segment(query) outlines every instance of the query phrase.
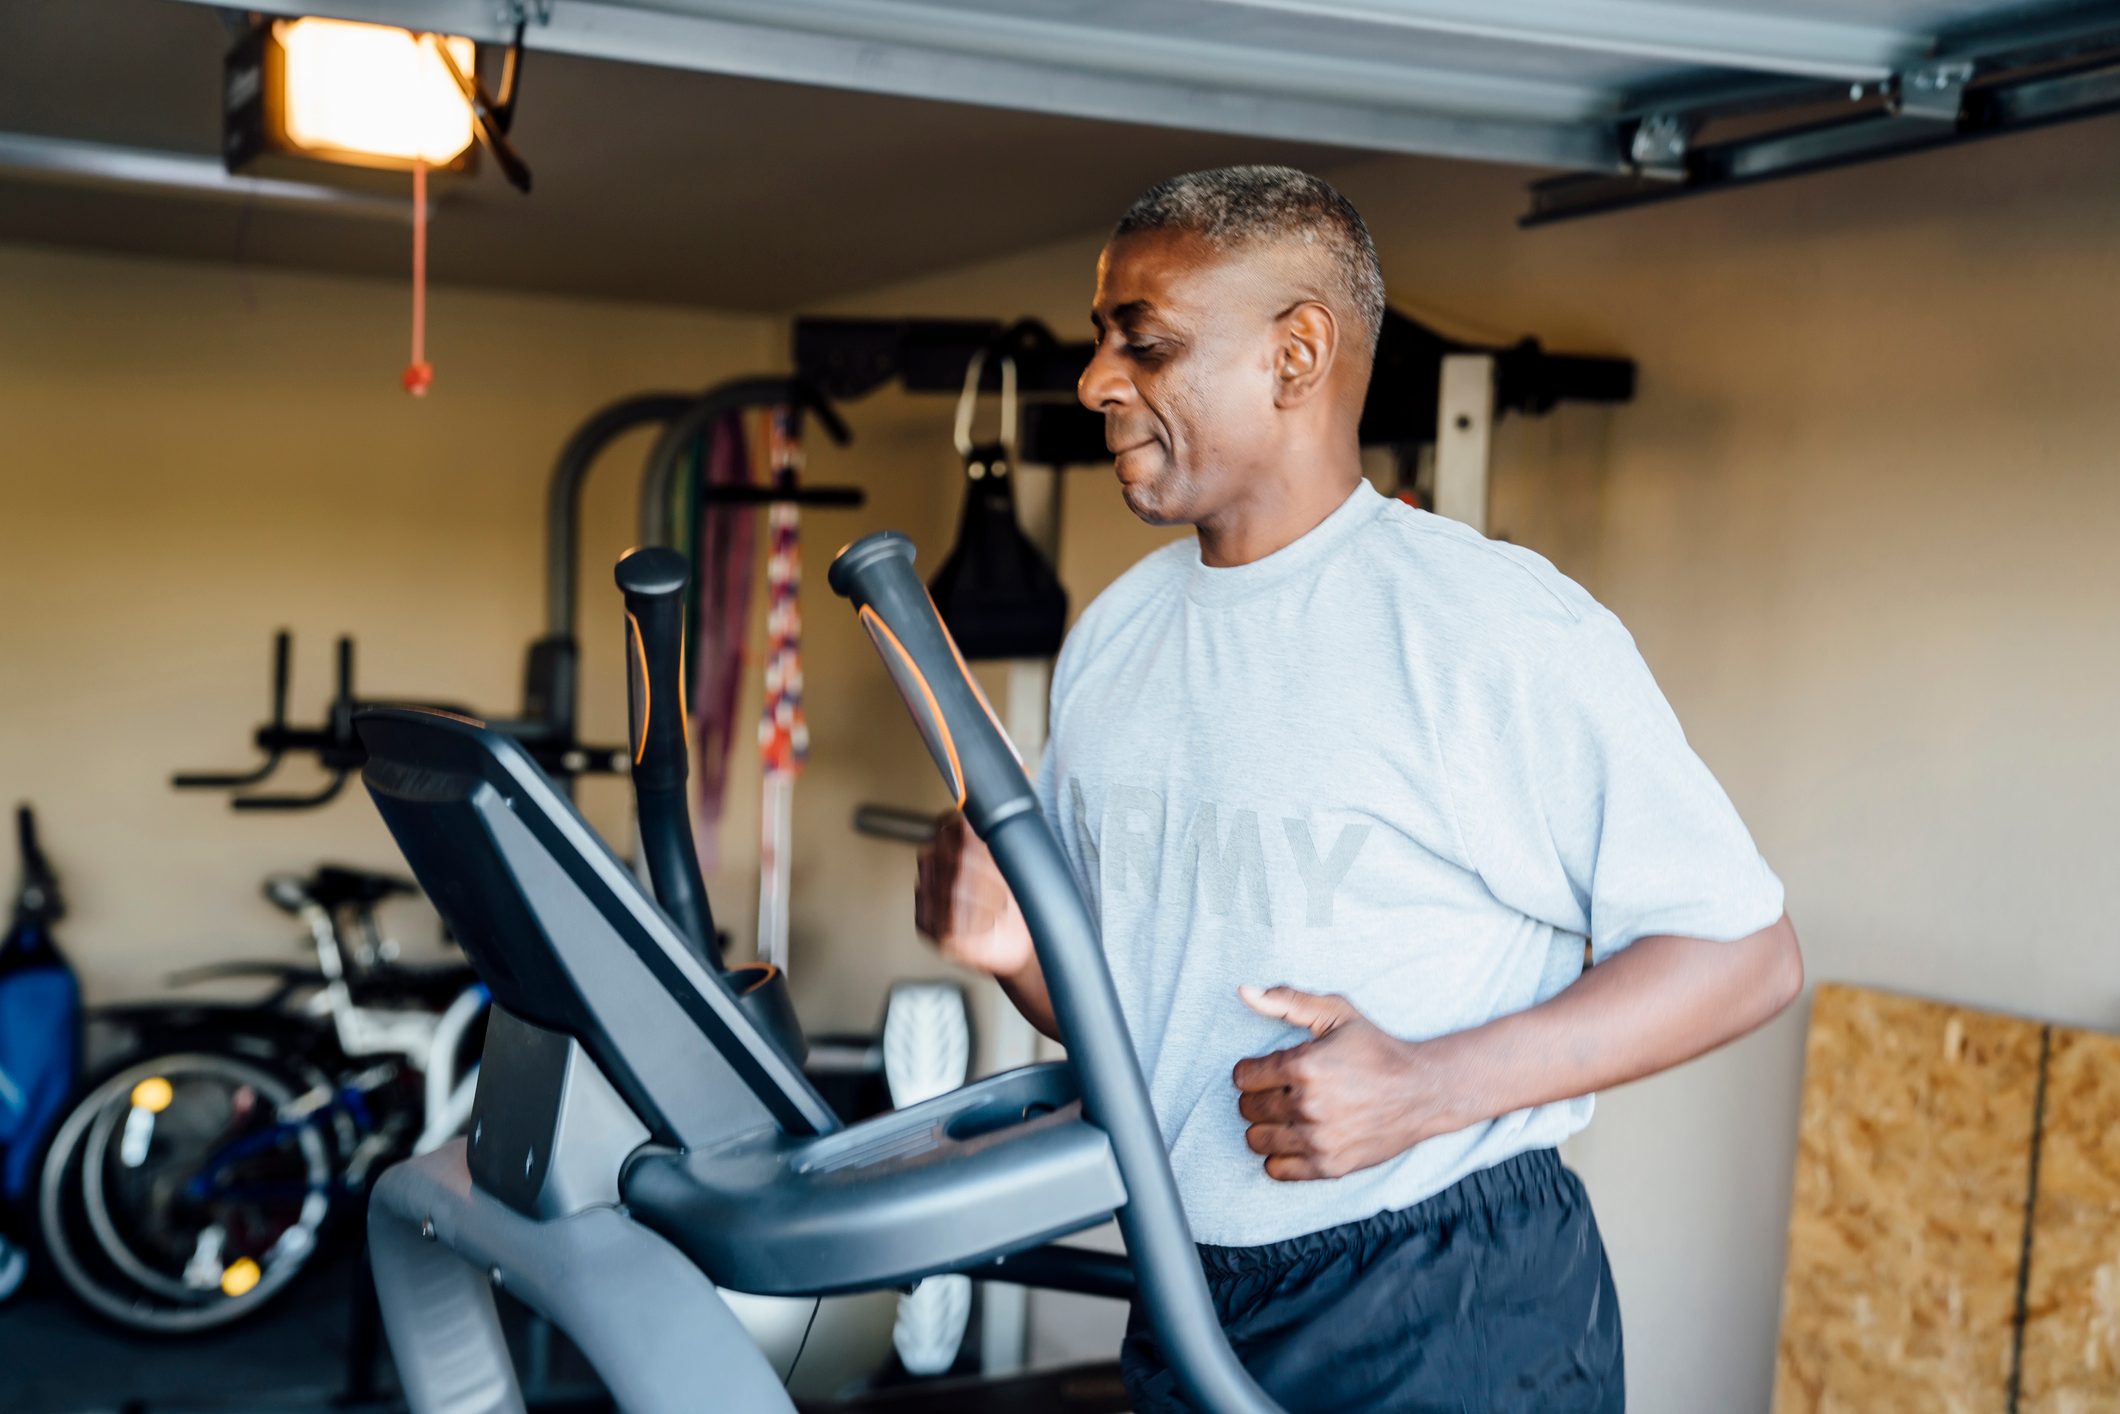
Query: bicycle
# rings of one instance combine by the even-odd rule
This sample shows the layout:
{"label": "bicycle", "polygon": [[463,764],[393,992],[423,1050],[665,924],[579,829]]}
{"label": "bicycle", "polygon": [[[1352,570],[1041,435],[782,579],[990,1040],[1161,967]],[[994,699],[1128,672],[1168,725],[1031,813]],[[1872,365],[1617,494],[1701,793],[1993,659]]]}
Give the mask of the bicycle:
{"label": "bicycle", "polygon": [[173,1335],[224,1327],[262,1308],[300,1275],[371,1176],[398,1159],[434,1148],[459,1132],[470,1115],[488,996],[466,967],[408,969],[375,923],[378,904],[415,887],[387,876],[328,866],[303,879],[268,880],[266,896],[308,925],[315,967],[244,961],[196,969],[171,979],[178,985],[214,978],[261,976],[276,982],[265,998],[245,1005],[171,1004],[115,1009],[101,1017],[139,1030],[141,1043],[91,1085],[60,1122],[40,1174],[36,1218],[43,1253],[71,1295],[100,1317],[138,1332]]}

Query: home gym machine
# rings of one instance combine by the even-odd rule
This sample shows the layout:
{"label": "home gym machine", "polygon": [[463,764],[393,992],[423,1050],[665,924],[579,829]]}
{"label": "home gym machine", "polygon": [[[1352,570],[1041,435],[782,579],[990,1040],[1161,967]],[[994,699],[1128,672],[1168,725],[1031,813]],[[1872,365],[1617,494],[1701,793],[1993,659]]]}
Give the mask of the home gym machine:
{"label": "home gym machine", "polygon": [[[688,455],[731,413],[782,406],[797,407],[842,446],[851,438],[845,423],[819,386],[803,376],[760,376],[734,379],[696,394],[665,392],[638,395],[609,404],[581,424],[563,447],[549,478],[546,515],[545,634],[531,648],[537,696],[526,698],[542,717],[573,727],[579,688],[578,621],[583,487],[602,453],[624,434],[640,428],[660,429],[641,475],[638,497],[638,544],[665,547],[673,544],[672,491]],[[711,499],[730,504],[792,503],[852,509],[863,502],[858,488],[800,488],[790,492],[757,486],[715,488]]]}

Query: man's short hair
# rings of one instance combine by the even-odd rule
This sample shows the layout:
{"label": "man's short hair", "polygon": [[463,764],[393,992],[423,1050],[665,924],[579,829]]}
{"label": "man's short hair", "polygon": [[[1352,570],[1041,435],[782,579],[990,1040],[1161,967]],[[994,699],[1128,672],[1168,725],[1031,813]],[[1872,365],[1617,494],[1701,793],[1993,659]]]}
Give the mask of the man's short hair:
{"label": "man's short hair", "polygon": [[1373,238],[1355,207],[1333,187],[1314,175],[1284,166],[1245,165],[1176,176],[1150,189],[1134,202],[1114,229],[1114,238],[1151,231],[1176,230],[1193,234],[1224,251],[1252,244],[1285,243],[1319,248],[1327,257],[1346,307],[1359,320],[1366,350],[1373,352],[1383,324],[1386,300],[1383,277]]}

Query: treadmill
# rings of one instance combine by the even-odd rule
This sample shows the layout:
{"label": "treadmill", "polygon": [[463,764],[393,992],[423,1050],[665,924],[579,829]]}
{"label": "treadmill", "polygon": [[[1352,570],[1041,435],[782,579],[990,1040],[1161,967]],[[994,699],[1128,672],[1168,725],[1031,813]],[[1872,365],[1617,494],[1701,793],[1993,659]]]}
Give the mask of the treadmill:
{"label": "treadmill", "polygon": [[[995,1075],[913,1106],[845,1126],[800,1071],[800,1039],[778,975],[721,968],[708,929],[657,904],[520,745],[476,720],[430,709],[377,708],[359,716],[366,786],[412,869],[494,996],[471,1135],[392,1169],[376,1184],[369,1211],[371,1258],[388,1336],[414,1414],[515,1414],[525,1408],[491,1292],[501,1286],[568,1334],[623,1410],[659,1414],[712,1409],[792,1414],[785,1369],[751,1341],[720,1291],[803,1297],[899,1286],[942,1272],[1138,1299],[1182,1391],[1201,1410],[1270,1414],[1278,1408],[1239,1365],[1218,1323],[1091,916],[1013,749],[934,610],[905,537],[882,531],[843,549],[828,576],[867,629],[956,803],[993,853],[1029,924],[1070,1058]],[[683,779],[676,600],[666,565],[627,587],[636,784]],[[658,897],[692,908],[698,865],[680,849],[649,852]],[[1053,1243],[1116,1216],[1127,1258]]]}

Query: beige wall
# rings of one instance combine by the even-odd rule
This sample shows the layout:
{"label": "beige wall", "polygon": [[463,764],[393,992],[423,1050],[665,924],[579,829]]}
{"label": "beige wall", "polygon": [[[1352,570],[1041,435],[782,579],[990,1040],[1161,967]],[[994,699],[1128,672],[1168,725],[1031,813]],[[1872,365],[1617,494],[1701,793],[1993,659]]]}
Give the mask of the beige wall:
{"label": "beige wall", "polygon": [[[2110,805],[2120,788],[2120,403],[2111,392],[2120,338],[2120,125],[2106,121],[1560,227],[1517,233],[1523,179],[1512,173],[1385,160],[1334,173],[1375,227],[1395,302],[1469,338],[1541,337],[1553,349],[1630,354],[1641,363],[1640,397],[1619,411],[1575,408],[1499,431],[1493,531],[1546,552],[1628,621],[1682,719],[1786,881],[1813,977],[1873,983],[2088,1025],[2120,1026],[2120,977],[2109,936]],[[1766,1408],[1804,1029],[1801,1006],[1762,1034],[1677,1073],[1609,1095],[1571,1155],[1591,1184],[1613,1253],[1631,1334],[1632,1409],[1647,1414]],[[1090,236],[865,298],[866,311],[1039,315],[1066,332],[1082,327],[1098,238]],[[1130,521],[1101,475],[1078,471],[1070,480],[1062,570],[1079,604],[1159,538]],[[925,442],[887,449],[911,475],[948,467],[942,408],[925,402],[892,415],[923,420]],[[1045,1351],[1094,1348],[1109,1319],[1072,1311],[1040,1332]]]}
{"label": "beige wall", "polygon": [[[0,792],[35,802],[74,911],[62,934],[97,1000],[151,993],[170,968],[235,956],[293,956],[290,923],[258,896],[262,876],[328,859],[398,867],[396,851],[357,786],[328,809],[292,815],[235,814],[220,795],[171,791],[170,771],[246,762],[250,729],[265,713],[270,633],[282,625],[297,631],[294,715],[314,721],[329,691],[333,636],[355,634],[362,690],[461,701],[498,714],[517,710],[524,645],[542,629],[544,478],[565,434],[597,404],[654,386],[685,387],[770,364],[782,342],[768,319],[434,290],[429,313],[436,391],[415,403],[395,383],[406,354],[404,285],[0,247]],[[585,725],[597,740],[619,739],[625,723],[610,563],[631,540],[634,474],[647,440],[636,433],[591,480],[584,558]],[[605,779],[585,788],[584,803],[601,828],[624,823],[626,787]],[[417,937],[433,930],[415,911],[400,920]],[[316,781],[314,768],[288,767],[286,782]]]}

